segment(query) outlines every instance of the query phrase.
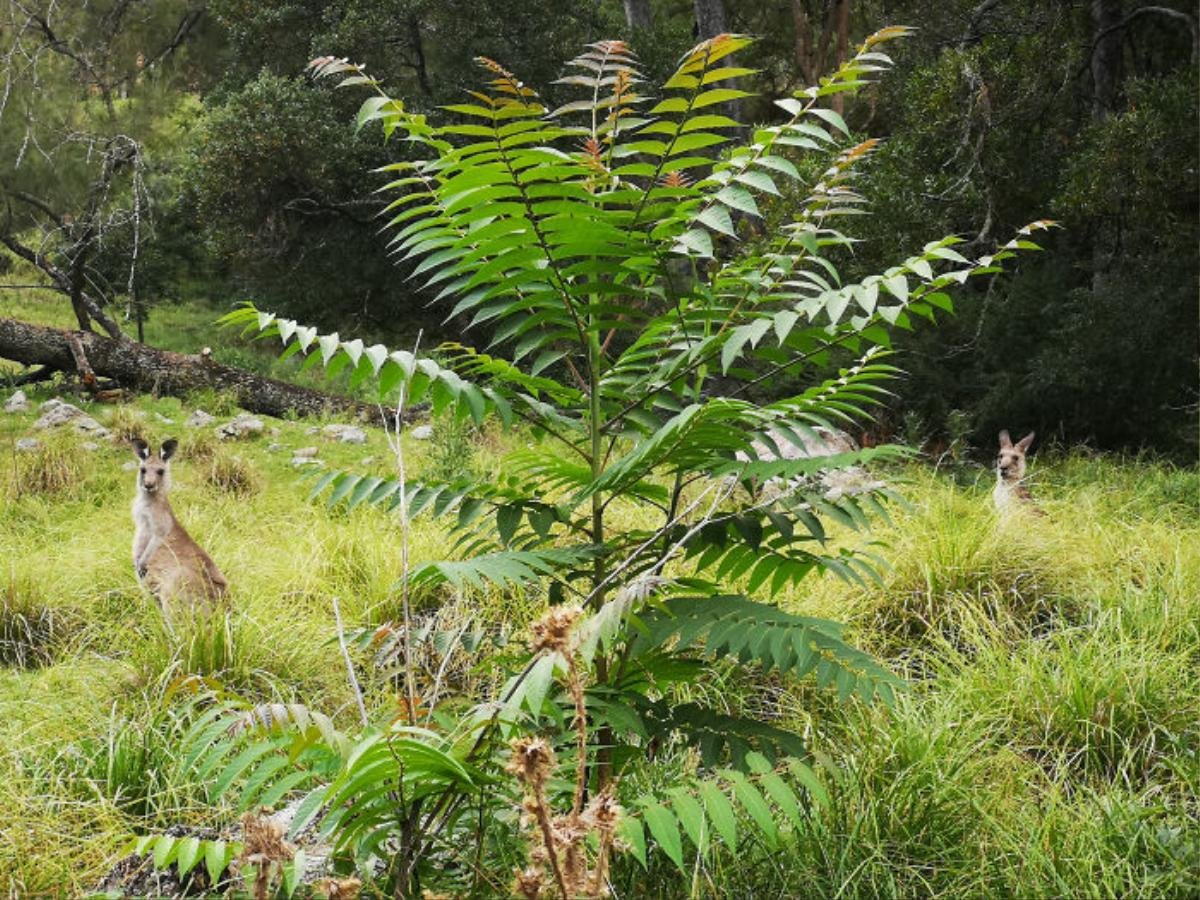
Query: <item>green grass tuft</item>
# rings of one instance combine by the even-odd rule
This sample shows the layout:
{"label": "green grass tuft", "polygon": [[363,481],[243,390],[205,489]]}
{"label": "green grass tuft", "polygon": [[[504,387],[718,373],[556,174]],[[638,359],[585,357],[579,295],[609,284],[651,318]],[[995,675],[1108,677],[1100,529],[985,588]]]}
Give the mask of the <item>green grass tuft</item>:
{"label": "green grass tuft", "polygon": [[[986,481],[962,483],[915,466],[886,474],[911,505],[874,533],[892,567],[878,587],[815,578],[774,598],[789,609],[848,622],[853,641],[872,649],[913,681],[894,709],[842,703],[812,684],[734,678],[686,686],[678,698],[704,696],[732,711],[764,715],[803,734],[830,795],[774,853],[746,842],[735,855],[718,851],[698,869],[699,895],[874,897],[1190,896],[1199,893],[1200,667],[1200,474],[1147,460],[1073,455],[1035,463],[1036,492],[1046,518],[1007,524],[993,515]],[[334,631],[333,596],[351,630],[399,621],[400,540],[396,517],[364,506],[348,512],[305,500],[310,485],[291,465],[292,449],[317,445],[324,467],[388,474],[393,461],[383,433],[370,429],[367,446],[339,444],[308,432],[309,422],[272,421],[279,434],[226,449],[211,431],[181,424],[196,404],[215,414],[232,411],[221,398],[146,398],[91,413],[115,430],[147,425],[155,438],[180,437],[171,504],[182,522],[231,580],[229,614],[166,626],[156,603],[137,586],[130,561],[134,477],[127,448],[107,442],[87,453],[74,434],[46,435],[39,454],[11,453],[15,440],[28,434],[36,413],[0,415],[5,501],[0,504],[0,637],[4,651],[0,685],[0,885],[17,894],[81,894],[92,888],[120,853],[126,834],[174,823],[220,824],[220,817],[176,766],[179,727],[196,680],[255,702],[301,702],[350,726],[357,718]],[[536,591],[460,593],[445,587],[413,595],[419,626],[429,630],[415,663],[446,690],[484,696],[502,676],[491,660],[543,608]],[[432,442],[402,438],[414,478],[496,472],[505,448],[530,438],[435,424]],[[647,874],[623,858],[613,873],[622,896],[686,896],[690,889],[655,864]],[[630,787],[665,784],[695,761],[651,747]],[[409,550],[414,564],[445,557],[450,546],[443,528],[424,516],[413,523]],[[395,675],[371,669],[373,650],[356,655],[370,707],[397,709]],[[436,636],[466,628],[485,634],[479,650],[445,649]],[[41,386],[28,391],[35,404],[52,394]]]}

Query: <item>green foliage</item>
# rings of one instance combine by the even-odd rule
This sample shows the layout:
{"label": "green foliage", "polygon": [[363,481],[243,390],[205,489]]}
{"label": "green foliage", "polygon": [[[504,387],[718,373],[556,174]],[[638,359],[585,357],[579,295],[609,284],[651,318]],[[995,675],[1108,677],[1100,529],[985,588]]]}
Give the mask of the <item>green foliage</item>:
{"label": "green foliage", "polygon": [[[463,418],[526,422],[547,444],[513,454],[494,485],[420,484],[333,471],[316,483],[314,496],[333,486],[328,503],[384,505],[400,512],[402,529],[422,509],[455,516],[455,555],[405,572],[401,588],[449,583],[459,590],[542,586],[553,604],[571,597],[592,617],[580,625],[586,680],[567,653],[568,701],[583,711],[581,679],[588,681],[587,713],[598,727],[585,730],[580,710],[560,741],[602,795],[647,739],[694,741],[708,766],[735,765],[722,776],[770,846],[778,839],[775,815],[745,771],[757,777],[789,822],[796,823],[796,797],[764,759],[804,751],[795,735],[697,705],[663,708],[682,672],[696,678],[722,659],[835,685],[839,699],[891,697],[900,680],[821,619],[793,615],[763,600],[823,569],[862,586],[877,578],[878,557],[863,547],[824,551],[835,528],[863,530],[882,514],[887,492],[875,484],[833,501],[816,485],[817,476],[899,453],[894,447],[799,459],[779,448],[817,437],[816,428],[867,420],[896,370],[882,362],[892,330],[952,309],[946,289],[994,272],[1048,222],[1028,225],[996,252],[971,261],[946,237],[874,275],[844,283],[834,260],[853,241],[835,226],[864,202],[850,187],[854,170],[876,142],[841,143],[849,129],[823,98],[856,90],[891,63],[878,45],[907,32],[895,27],[872,35],[838,71],[777,104],[788,118],[748,132],[718,110],[746,93],[724,84],[749,72],[728,61],[752,42],[739,35],[719,35],[686,53],[655,104],[645,93],[637,62],[623,42],[599,41],[572,62],[564,82],[582,95],[553,109],[519,78],[491,59],[479,59],[491,80],[467,102],[446,107],[457,119],[438,127],[390,97],[361,68],[329,57],[313,62],[313,73],[376,89],[357,114],[358,128],[379,120],[387,137],[401,132],[430,158],[390,164],[392,249],[453,311],[492,328],[493,355],[447,344],[438,362],[316,330],[245,305],[222,320],[261,337],[279,337],[287,354],[377,391],[381,403],[430,401]],[[510,681],[499,704],[443,723],[448,735],[398,725],[368,727],[349,752],[336,751],[337,772],[304,802],[306,817],[329,805],[321,826],[364,866],[396,827],[408,827],[407,850],[393,861],[392,877],[414,885],[431,819],[414,832],[417,804],[433,802],[443,828],[454,829],[496,765],[491,741],[511,735],[527,711],[531,725],[564,718],[553,685],[561,654],[536,657]],[[773,234],[749,240],[747,221],[792,182],[807,196]],[[645,821],[661,847],[681,866],[681,844],[673,815],[651,803]],[[814,383],[764,405],[745,398],[746,388],[784,373]],[[231,773],[285,753],[283,737],[250,745],[230,762]],[[655,527],[619,523],[614,504],[631,505],[660,518]],[[811,154],[833,161],[809,184],[795,162]],[[860,357],[831,378],[816,377],[814,369],[847,352]],[[527,773],[526,785],[539,809],[548,803]],[[402,813],[381,785],[395,783]]]}
{"label": "green foliage", "polygon": [[[138,857],[146,856],[155,872],[174,871],[183,887],[213,892],[234,887],[233,874],[238,873],[247,895],[261,893],[256,889],[260,868],[265,865],[269,867],[262,883],[270,890],[277,878],[279,889],[269,895],[291,898],[300,886],[306,863],[306,857],[303,849],[297,849],[289,860],[253,860],[247,857],[248,842],[219,839],[204,839],[188,835],[153,834],[135,837],[129,844],[129,852]],[[198,884],[197,874],[204,877]]]}
{"label": "green foliage", "polygon": [[38,445],[30,451],[13,454],[12,463],[7,469],[4,487],[7,500],[14,501],[26,495],[62,496],[76,493],[80,490],[82,482],[80,456],[83,451],[73,436],[51,435],[38,437]]}
{"label": "green foliage", "polygon": [[776,669],[785,673],[803,675],[813,672],[819,685],[835,684],[842,699],[856,692],[869,702],[878,691],[886,700],[901,682],[869,656],[846,645],[841,638],[841,628],[834,623],[788,613],[768,605],[754,602],[742,596],[718,595],[705,597],[675,597],[642,618],[644,630],[635,646],[661,647],[670,643],[676,652],[685,650],[701,639],[705,653],[760,663],[766,671]]}
{"label": "green foliage", "polygon": [[641,865],[647,867],[647,833],[686,877],[692,870],[692,861],[684,856],[684,836],[696,855],[707,857],[718,842],[731,852],[737,852],[739,839],[746,840],[747,834],[739,835],[739,826],[774,852],[788,845],[793,829],[801,829],[813,801],[828,804],[828,794],[811,767],[795,758],[785,759],[776,767],[761,754],[749,753],[745,760],[746,771],[724,768],[709,778],[692,780],[670,790],[666,798],[644,797],[637,801],[637,810],[625,819],[620,833]]}
{"label": "green foliage", "polygon": [[75,797],[101,796],[128,815],[144,823],[167,825],[167,811],[193,801],[201,794],[185,765],[181,764],[180,740],[186,732],[188,708],[161,708],[149,703],[150,717],[126,715],[114,708],[109,711],[105,729],[100,735],[83,739],[61,748],[58,759]]}
{"label": "green foliage", "polygon": [[957,318],[935,332],[902,335],[898,343],[911,376],[897,389],[896,418],[914,408],[936,432],[948,436],[950,411],[963,408],[972,414],[971,443],[989,453],[999,429],[1017,426],[1105,448],[1151,448],[1189,462],[1196,458],[1196,338],[1194,300],[1198,238],[1195,132],[1200,105],[1188,28],[1176,29],[1169,14],[1138,14],[1122,21],[1113,107],[1102,116],[1086,76],[1097,41],[1095,21],[1072,5],[1020,3],[984,8],[968,0],[934,3],[914,0],[891,13],[920,26],[895,76],[883,83],[878,107],[888,139],[865,176],[876,214],[863,222],[857,236],[865,238],[849,271],[871,271],[929,228],[967,236],[975,248],[1046,210],[1064,225],[1046,254],[962,293]]}
{"label": "green foliage", "polygon": [[61,647],[66,642],[73,630],[74,622],[71,614],[43,604],[35,598],[32,591],[16,584],[11,578],[5,587],[0,602],[0,663],[18,668],[33,668],[50,664]]}
{"label": "green foliage", "polygon": [[213,452],[205,462],[206,469],[204,476],[207,483],[216,490],[226,492],[238,497],[245,497],[261,491],[261,479],[257,471],[240,456],[223,452]]}
{"label": "green foliage", "polygon": [[270,308],[318,324],[356,320],[358,330],[386,325],[392,334],[437,326],[416,290],[394,278],[394,268],[379,250],[376,215],[383,204],[362,181],[362,172],[390,162],[389,152],[369,133],[358,134],[344,125],[353,115],[355,99],[300,77],[308,61],[333,49],[365,63],[423,109],[457,101],[469,76],[473,54],[504,55],[540,84],[557,78],[559,61],[580,44],[612,31],[620,12],[596,4],[564,8],[552,2],[469,2],[448,6],[423,0],[287,0],[267,5],[218,0],[209,6],[214,29],[222,38],[223,82],[207,96],[180,171],[188,200],[173,218],[203,235],[202,255],[212,269],[210,284],[223,295],[254,296]]}
{"label": "green foliage", "polygon": [[[365,873],[372,873],[377,860],[389,858],[385,845],[432,807],[420,836],[422,840],[446,830],[470,829],[475,814],[469,804],[481,804],[492,790],[493,778],[470,762],[487,719],[465,720],[463,729],[448,735],[395,722],[380,728],[370,727],[353,736],[340,731],[327,716],[298,704],[263,704],[255,706],[237,700],[217,703],[196,719],[184,740],[185,763],[207,787],[210,803],[227,803],[240,811],[273,806],[300,788],[307,791],[290,822],[289,835],[295,837],[317,821],[317,835],[332,842],[335,852]],[[393,870],[392,877],[404,880],[412,876]]]}
{"label": "green foliage", "polygon": [[477,427],[464,418],[452,415],[445,415],[434,421],[432,437],[430,441],[430,464],[425,470],[424,475],[433,480],[446,482],[458,479],[477,480],[480,474],[478,466],[474,459],[476,444],[480,436]]}
{"label": "green foliage", "polygon": [[[192,158],[186,161],[186,196],[193,208],[180,212],[196,224],[206,256],[215,261],[216,275],[230,289],[262,297],[274,307],[321,320],[333,294],[345,305],[346,270],[355,271],[358,291],[375,295],[373,302],[393,309],[399,299],[394,291],[385,288],[390,266],[362,237],[369,230],[374,204],[358,184],[358,172],[385,162],[375,146],[339,125],[339,105],[329,92],[313,89],[299,76],[301,61],[292,70],[274,75],[266,70],[206,108],[191,143]],[[345,248],[338,256],[319,251],[330,244]],[[291,161],[287,167],[278,165],[284,156]],[[362,293],[352,303],[362,307]]]}
{"label": "green foliage", "polygon": [[[736,850],[730,850],[709,815],[709,850],[699,864],[685,825],[678,824],[686,878],[646,830],[647,869],[629,852],[613,860],[610,883],[621,896],[739,895],[788,896],[798,889],[853,898],[1082,895],[1183,897],[1196,894],[1199,698],[1192,672],[1200,634],[1200,525],[1194,512],[1200,474],[1148,458],[1120,458],[1085,450],[1033,460],[1034,492],[1048,515],[1010,530],[996,525],[988,496],[995,476],[979,468],[957,480],[926,464],[888,465],[883,477],[908,500],[868,533],[886,544],[883,586],[812,576],[772,597],[784,611],[848,623],[845,639],[915,682],[891,707],[816,689],[815,680],[764,675],[756,664],[643,656],[627,682],[653,668],[660,687],[636,710],[651,737],[629,748],[616,793],[629,818],[640,818],[641,800],[675,810],[673,790],[683,787],[705,803],[696,781],[726,786],[717,769],[738,769],[726,744],[708,761],[699,752],[708,715],[774,762],[801,803],[802,829],[775,811],[780,850],[769,852],[748,812],[726,791],[736,822]],[[60,611],[69,630],[37,668],[8,667],[0,681],[0,872],[20,895],[86,895],[125,857],[129,832],[235,839],[238,802],[252,764],[214,805],[181,762],[180,734],[168,728],[144,741],[165,749],[125,781],[151,785],[151,819],[136,818],[73,753],[107,748],[111,721],[128,726],[130,749],[155,721],[174,646],[156,635],[157,610],[138,592],[128,564],[130,474],[121,470],[129,451],[108,446],[82,456],[80,495],[28,495],[0,506],[0,558],[20,604]],[[180,453],[173,501],[180,516],[235,583],[236,668],[219,677],[254,705],[297,704],[330,714],[337,731],[355,738],[360,728],[328,598],[338,596],[369,717],[381,729],[402,711],[394,695],[403,678],[403,629],[374,627],[399,610],[395,514],[301,502],[289,454],[269,451],[265,440],[237,448],[264,476],[263,491],[241,500],[203,487],[200,468]],[[418,722],[442,734],[469,702],[503,699],[505,679],[527,659],[519,636],[545,603],[544,590],[457,592],[448,586],[414,596],[419,697]],[[511,777],[489,786],[480,893],[504,895],[523,854]],[[448,892],[470,884],[475,832],[453,831],[427,855],[421,887]],[[559,671],[507,717],[521,733],[556,736],[568,712]],[[444,558],[451,544],[441,519],[423,513],[408,524],[412,564]],[[553,444],[496,428],[485,436],[483,472],[500,471],[499,454]],[[368,427],[368,445],[322,444],[329,468],[347,470],[386,446],[380,430]],[[600,688],[588,691],[589,728],[607,714],[620,734],[636,734],[635,722]],[[143,395],[126,406],[149,421],[188,416],[178,400]],[[196,338],[212,312],[200,305],[170,311],[181,341]],[[788,755],[809,764],[831,800],[823,805],[786,771]],[[568,740],[554,743],[560,762],[550,795],[560,810],[575,757]],[[654,530],[662,515],[621,502],[611,504],[619,523]],[[314,444],[308,422],[270,421],[287,447]],[[37,412],[0,416],[0,446],[26,434]],[[292,809],[309,789],[330,779],[312,751],[309,784],[275,804]],[[788,736],[796,743],[771,748],[722,717],[776,730],[763,741]],[[411,471],[427,472],[429,442],[405,441]],[[657,724],[676,707],[684,707],[677,726]],[[26,389],[35,404],[51,394],[41,386]],[[109,426],[115,409],[100,406],[94,415]],[[436,701],[430,687],[445,662]],[[203,336],[221,354],[220,334]]]}

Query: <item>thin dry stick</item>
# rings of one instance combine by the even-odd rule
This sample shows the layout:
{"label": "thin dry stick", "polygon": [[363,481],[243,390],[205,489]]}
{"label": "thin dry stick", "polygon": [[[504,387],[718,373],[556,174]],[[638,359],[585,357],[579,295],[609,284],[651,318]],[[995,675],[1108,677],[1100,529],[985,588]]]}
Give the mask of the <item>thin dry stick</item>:
{"label": "thin dry stick", "polygon": [[[697,533],[713,518],[722,502],[732,494],[736,487],[736,483],[726,482],[716,482],[707,488],[690,505],[671,521],[658,530],[652,537],[637,548],[616,567],[610,575],[584,602],[590,602],[592,598],[601,587],[634,563],[645,548],[654,542],[674,524],[684,519],[692,510],[696,509],[711,490],[718,491],[706,512],[686,531],[684,535],[662,554],[655,564],[643,574],[642,578],[652,578],[662,571],[671,558]],[[743,510],[743,512],[754,512],[768,507],[779,500],[790,496],[801,490],[801,484],[795,482],[782,492]]]}
{"label": "thin dry stick", "polygon": [[[671,528],[683,520],[700,505],[703,499],[713,490],[719,492],[700,522],[701,526],[709,520],[721,502],[733,493],[734,486],[724,485],[720,482],[713,482],[686,508],[661,527],[614,568],[605,579],[591,591],[584,601],[585,605],[591,602],[605,587],[636,562],[644,550],[653,544]],[[683,539],[667,552],[651,571],[660,571],[667,559],[678,547],[684,541],[691,537],[699,529],[695,527],[686,533]]]}
{"label": "thin dry stick", "polygon": [[[385,433],[396,460],[399,488],[401,527],[401,593],[404,640],[406,695],[409,725],[416,725],[416,696],[411,637],[412,627],[409,593],[408,530],[408,504],[405,461],[401,433],[404,406],[407,395],[407,382],[403,382],[400,387],[394,417],[395,430],[394,437],[385,422]],[[416,359],[423,331],[419,330],[412,353]]]}
{"label": "thin dry stick", "polygon": [[339,597],[333,596],[332,601],[339,643],[347,671],[348,679],[353,691],[357,707],[364,727],[369,724],[362,693],[348,650],[344,635],[344,630],[339,605]]}
{"label": "thin dry stick", "polygon": [[427,709],[424,723],[428,725],[432,719],[435,704],[440,693],[442,680],[451,658],[453,649],[461,639],[466,630],[472,623],[472,619],[467,619],[448,644],[434,679],[434,683],[426,702]]}

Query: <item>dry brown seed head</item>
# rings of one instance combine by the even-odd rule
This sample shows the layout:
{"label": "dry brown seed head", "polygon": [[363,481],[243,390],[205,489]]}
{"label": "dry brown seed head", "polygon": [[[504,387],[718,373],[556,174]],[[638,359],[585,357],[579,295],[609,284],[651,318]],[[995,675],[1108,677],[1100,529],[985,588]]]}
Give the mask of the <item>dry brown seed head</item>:
{"label": "dry brown seed head", "polygon": [[616,828],[622,814],[622,809],[616,802],[611,790],[606,789],[603,793],[594,796],[583,812],[583,818],[588,827],[593,827],[602,832],[612,832]]}
{"label": "dry brown seed head", "polygon": [[284,829],[278,822],[247,812],[242,818],[243,834],[243,856],[247,858],[257,856],[269,861],[287,861],[292,859],[296,849],[283,839]]}
{"label": "dry brown seed head", "polygon": [[525,736],[514,739],[510,744],[512,756],[505,769],[531,788],[536,788],[543,784],[555,765],[555,757],[552,749],[546,741],[540,737]]}
{"label": "dry brown seed head", "polygon": [[572,650],[571,638],[573,630],[582,616],[582,609],[577,606],[553,607],[531,626],[532,649],[535,653],[544,651],[559,652],[569,656]]}
{"label": "dry brown seed head", "polygon": [[542,895],[543,888],[545,884],[545,872],[539,868],[531,866],[523,870],[515,870],[514,875],[513,893],[528,900],[538,900]]}
{"label": "dry brown seed head", "polygon": [[314,886],[319,894],[331,900],[357,900],[361,887],[361,880],[351,877],[338,879],[330,877],[317,882]]}

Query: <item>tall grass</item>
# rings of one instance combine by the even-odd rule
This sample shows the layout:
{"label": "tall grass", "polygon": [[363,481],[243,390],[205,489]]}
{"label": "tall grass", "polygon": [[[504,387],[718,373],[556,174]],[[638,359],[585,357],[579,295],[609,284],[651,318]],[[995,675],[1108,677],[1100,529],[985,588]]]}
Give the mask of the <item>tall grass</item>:
{"label": "tall grass", "polygon": [[[701,861],[690,884],[655,864],[647,874],[625,859],[613,874],[622,896],[939,897],[1189,896],[1200,892],[1200,753],[1200,476],[1153,462],[1073,455],[1035,467],[1045,519],[1003,523],[992,514],[985,483],[962,485],[916,466],[887,474],[911,504],[877,533],[893,566],[872,588],[814,579],[776,598],[790,608],[849,622],[854,637],[912,679],[894,709],[839,704],[810,684],[731,679],[687,688],[721,698],[731,710],[754,709],[805,735],[829,792],[776,853],[750,843]],[[269,439],[290,449],[317,443],[326,466],[387,472],[388,452],[382,434],[372,433],[366,447],[332,443],[306,433],[307,423],[276,422],[280,435],[225,448],[209,432],[183,429],[191,404],[144,397],[132,406],[95,412],[107,424],[182,438],[172,499],[178,517],[231,578],[230,613],[169,628],[131,573],[128,450],[113,443],[87,454],[72,435],[48,441],[44,455],[4,453],[6,486],[19,469],[27,486],[0,503],[0,590],[5,644],[25,648],[0,670],[0,888],[17,893],[84,893],[112,863],[126,833],[176,821],[202,823],[213,816],[173,761],[183,681],[200,676],[252,700],[302,701],[349,725],[356,717],[333,630],[332,598],[337,595],[348,627],[375,626],[396,618],[399,565],[396,521],[375,509],[331,510],[310,502],[287,453],[267,452]],[[453,651],[442,673],[447,686],[483,693],[499,674],[487,664],[498,643],[536,616],[544,600],[534,592],[457,594],[444,589],[417,597],[418,619],[432,634],[479,626],[488,637],[477,652]],[[489,473],[511,437],[455,431],[435,422],[434,442],[404,440],[416,472],[454,474],[456,459]],[[416,519],[409,542],[415,563],[445,555],[447,535],[429,519]],[[377,708],[393,702],[394,685],[363,656],[363,685]],[[647,762],[637,777],[651,785],[694,763],[665,754]],[[28,432],[34,413],[0,417],[0,449]],[[417,663],[437,670],[443,658],[431,639]],[[220,398],[198,398],[218,411]]]}

